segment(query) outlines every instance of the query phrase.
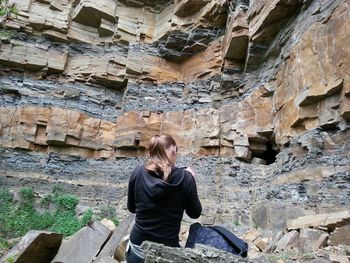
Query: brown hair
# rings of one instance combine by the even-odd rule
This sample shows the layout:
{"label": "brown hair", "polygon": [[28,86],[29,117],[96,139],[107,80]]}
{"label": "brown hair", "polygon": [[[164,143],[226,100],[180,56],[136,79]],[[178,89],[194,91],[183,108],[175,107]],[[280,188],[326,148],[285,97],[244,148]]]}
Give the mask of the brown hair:
{"label": "brown hair", "polygon": [[[163,180],[168,182],[171,168],[175,163],[176,151],[176,142],[171,136],[166,134],[160,135],[154,135],[150,140],[149,144],[149,148],[150,160],[146,165],[146,169],[163,175]],[[175,147],[175,152],[168,152],[173,149],[170,147]]]}

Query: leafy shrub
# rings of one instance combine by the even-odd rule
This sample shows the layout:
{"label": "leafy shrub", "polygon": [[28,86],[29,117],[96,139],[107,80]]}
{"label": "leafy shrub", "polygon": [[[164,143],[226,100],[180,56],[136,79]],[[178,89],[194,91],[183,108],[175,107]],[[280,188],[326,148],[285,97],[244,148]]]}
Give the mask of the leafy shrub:
{"label": "leafy shrub", "polygon": [[20,203],[20,207],[23,209],[30,210],[34,209],[34,201],[35,196],[34,192],[32,188],[23,188],[19,191]]}
{"label": "leafy shrub", "polygon": [[57,233],[60,233],[66,236],[69,236],[73,234],[88,223],[91,219],[93,214],[91,208],[84,213],[84,214],[81,220],[78,219],[75,214],[74,210],[72,211],[64,211],[60,210],[59,212],[57,209],[55,216],[56,220],[52,227],[51,226],[50,230]]}
{"label": "leafy shrub", "polygon": [[10,204],[13,200],[13,194],[12,194],[7,190],[9,189],[1,188],[0,189],[0,203],[1,201],[0,205]]}
{"label": "leafy shrub", "polygon": [[60,211],[74,212],[77,205],[79,201],[75,196],[68,194],[61,194],[63,195],[57,195],[54,199],[54,203],[56,204],[56,208],[59,212]]}
{"label": "leafy shrub", "polygon": [[49,209],[50,207],[50,205],[53,201],[53,196],[50,194],[46,195],[40,200],[40,207],[45,209]]}
{"label": "leafy shrub", "polygon": [[13,5],[15,4],[11,4],[10,5],[9,0],[0,0],[0,17],[3,16],[7,16],[11,13],[17,14],[17,8]]}
{"label": "leafy shrub", "polygon": [[54,231],[52,232],[60,233],[66,236],[69,236],[73,234],[81,228],[80,221],[76,218],[75,213],[73,213],[69,211],[64,211],[55,214],[55,222],[49,230]]}
{"label": "leafy shrub", "polygon": [[89,210],[85,211],[80,221],[81,226],[83,226],[87,225],[88,222],[92,219],[93,213],[92,209],[87,209]]}
{"label": "leafy shrub", "polygon": [[[80,220],[75,216],[75,209],[79,201],[76,196],[62,193],[57,187],[53,189],[53,195],[50,194],[43,197],[40,202],[40,206],[46,210],[43,212],[39,212],[34,208],[35,200],[35,194],[32,188],[22,188],[19,192],[20,203],[16,204],[13,199],[13,195],[5,188],[0,188],[0,236],[7,238],[22,236],[30,230],[47,230],[61,233],[66,236],[72,235],[91,220],[93,213],[91,209],[90,209],[85,212]],[[52,204],[54,206],[54,210],[49,210]]]}

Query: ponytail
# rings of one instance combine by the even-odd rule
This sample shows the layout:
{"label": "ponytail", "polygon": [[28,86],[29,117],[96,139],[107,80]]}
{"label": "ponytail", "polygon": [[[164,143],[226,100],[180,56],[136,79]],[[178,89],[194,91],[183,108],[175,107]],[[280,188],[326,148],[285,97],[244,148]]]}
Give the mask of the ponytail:
{"label": "ponytail", "polygon": [[150,171],[156,172],[158,175],[162,175],[162,179],[165,181],[169,181],[170,178],[171,168],[175,163],[175,158],[176,152],[172,153],[166,152],[172,147],[176,147],[176,143],[174,139],[168,135],[164,134],[162,135],[154,135],[151,139],[149,145],[149,149],[150,159],[146,165],[146,169]]}

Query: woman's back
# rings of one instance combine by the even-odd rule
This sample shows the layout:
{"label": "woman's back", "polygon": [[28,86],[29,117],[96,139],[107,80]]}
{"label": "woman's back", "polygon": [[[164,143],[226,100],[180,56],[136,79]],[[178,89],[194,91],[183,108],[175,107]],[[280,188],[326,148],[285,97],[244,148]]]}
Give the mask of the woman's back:
{"label": "woman's back", "polygon": [[184,210],[191,218],[197,218],[200,216],[202,209],[197,192],[196,184],[193,176],[194,172],[190,169],[191,173],[185,169],[180,169],[175,166],[178,148],[174,139],[168,135],[165,134],[161,135],[155,135],[151,138],[148,149],[150,155],[150,159],[146,165],[141,165],[135,168],[129,180],[128,193],[128,207],[129,211],[136,214],[135,224],[131,232],[126,257],[128,263],[138,263],[144,262],[143,249],[139,246],[146,240],[164,244],[168,246],[179,247],[178,236],[180,230],[180,226]]}
{"label": "woman's back", "polygon": [[129,182],[128,203],[128,208],[131,212],[136,213],[136,221],[130,237],[132,243],[139,245],[145,240],[161,243],[170,246],[179,246],[178,241],[178,236],[183,215],[184,209],[191,218],[199,218],[201,211],[201,205],[197,193],[196,185],[193,177],[190,172],[176,167],[172,167],[169,177],[167,182],[162,179],[154,172],[148,170],[142,165],[135,168],[132,174]]}

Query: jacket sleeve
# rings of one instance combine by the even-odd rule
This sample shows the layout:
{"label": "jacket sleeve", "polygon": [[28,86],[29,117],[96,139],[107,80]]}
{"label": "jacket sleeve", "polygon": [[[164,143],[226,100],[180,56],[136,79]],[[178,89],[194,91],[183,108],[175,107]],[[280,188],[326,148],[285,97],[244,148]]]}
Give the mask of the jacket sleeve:
{"label": "jacket sleeve", "polygon": [[186,187],[186,193],[185,208],[186,214],[190,217],[194,219],[198,218],[201,215],[202,209],[201,203],[199,199],[197,191],[196,182],[194,178],[191,174],[185,174],[185,176],[189,177],[188,184],[184,187]]}
{"label": "jacket sleeve", "polygon": [[130,177],[128,187],[127,203],[127,207],[128,209],[131,213],[135,213],[136,208],[135,203],[135,189],[136,169],[134,169]]}

